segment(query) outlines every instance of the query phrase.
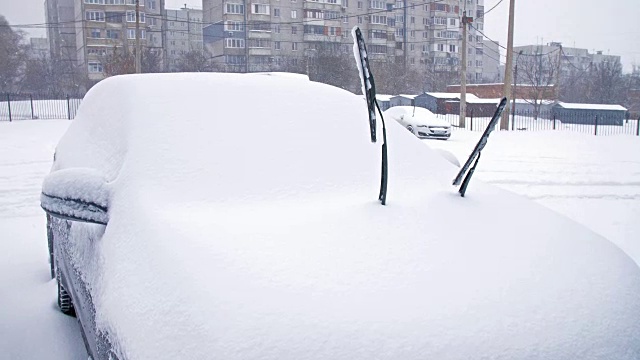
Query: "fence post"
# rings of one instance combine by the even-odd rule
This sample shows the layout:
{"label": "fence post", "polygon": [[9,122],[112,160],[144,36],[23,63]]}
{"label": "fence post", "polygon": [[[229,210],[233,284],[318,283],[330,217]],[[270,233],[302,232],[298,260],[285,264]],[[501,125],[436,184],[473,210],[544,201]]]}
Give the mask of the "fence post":
{"label": "fence post", "polygon": [[10,95],[8,92],[7,95],[6,94],[8,108],[9,122],[13,121],[12,120],[11,106],[10,101]]}
{"label": "fence post", "polygon": [[473,131],[473,120],[474,116],[473,113],[473,109],[471,109],[471,119],[470,117],[471,121],[471,131]]}
{"label": "fence post", "polygon": [[31,115],[31,119],[34,119],[35,118],[34,115],[33,97],[33,96],[34,95],[30,94],[30,99]]}
{"label": "fence post", "polygon": [[595,120],[595,126],[594,135],[597,136],[598,122],[598,115],[596,115]]}
{"label": "fence post", "polygon": [[554,113],[553,118],[553,130],[556,130],[556,116]]}
{"label": "fence post", "polygon": [[67,104],[68,120],[71,120],[71,116],[70,101],[70,96],[68,95],[66,96]]}
{"label": "fence post", "polygon": [[636,136],[640,136],[640,116],[637,121],[637,123]]}

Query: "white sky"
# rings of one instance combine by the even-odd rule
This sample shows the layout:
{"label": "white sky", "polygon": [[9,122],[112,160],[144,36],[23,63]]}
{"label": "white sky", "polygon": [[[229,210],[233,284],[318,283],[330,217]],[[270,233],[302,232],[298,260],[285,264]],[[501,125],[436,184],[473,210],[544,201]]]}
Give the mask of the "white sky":
{"label": "white sky", "polygon": [[[564,46],[586,48],[591,51],[602,50],[605,54],[620,55],[626,71],[630,71],[633,63],[640,65],[640,28],[636,25],[640,18],[640,0],[616,0],[607,7],[602,1],[590,0],[516,0],[515,46],[557,41],[562,42]],[[44,22],[44,0],[0,0],[0,14],[6,16],[11,24],[40,23]],[[507,21],[509,0],[504,0],[497,8],[485,17],[485,34],[506,46]],[[166,8],[181,8],[185,3],[190,7],[202,8],[202,0],[166,0]],[[485,0],[485,9],[489,9],[500,0]],[[30,30],[31,36],[44,36],[44,30]]]}

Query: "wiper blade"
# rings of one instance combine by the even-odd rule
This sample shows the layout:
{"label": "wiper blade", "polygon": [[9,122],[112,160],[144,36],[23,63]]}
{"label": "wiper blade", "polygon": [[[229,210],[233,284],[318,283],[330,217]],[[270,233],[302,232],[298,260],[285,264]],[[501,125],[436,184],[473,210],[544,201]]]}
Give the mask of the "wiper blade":
{"label": "wiper blade", "polygon": [[382,205],[386,205],[386,199],[388,179],[388,161],[387,148],[386,127],[383,117],[376,99],[375,82],[369,64],[368,56],[365,43],[361,31],[357,25],[352,29],[352,35],[354,39],[354,56],[356,60],[360,74],[362,90],[366,100],[369,118],[371,142],[376,142],[376,108],[380,114],[383,132],[382,157],[381,180],[379,199]]}
{"label": "wiper blade", "polygon": [[[453,185],[459,185],[462,180],[462,184],[458,192],[463,197],[465,196],[466,190],[472,176],[473,175],[478,164],[481,153],[487,143],[488,137],[495,128],[507,103],[507,98],[503,98],[499,104],[493,116],[479,141],[464,165],[460,170],[453,181]],[[474,160],[476,160],[472,167],[471,165]]]}

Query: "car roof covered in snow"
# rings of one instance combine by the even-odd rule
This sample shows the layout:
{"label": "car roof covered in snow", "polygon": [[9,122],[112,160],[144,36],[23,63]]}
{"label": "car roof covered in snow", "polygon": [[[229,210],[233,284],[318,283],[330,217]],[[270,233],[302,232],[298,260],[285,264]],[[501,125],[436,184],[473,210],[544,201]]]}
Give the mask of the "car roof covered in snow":
{"label": "car roof covered in snow", "polygon": [[319,359],[365,359],[572,358],[595,353],[611,359],[635,359],[640,349],[640,268],[617,247],[589,230],[529,200],[474,179],[463,199],[450,184],[458,169],[394,121],[386,121],[389,151],[389,182],[387,206],[378,204],[381,143],[371,144],[366,104],[356,94],[300,77],[203,73],[116,76],[102,81],[88,92],[71,127],[59,143],[54,171],[76,167],[93,168],[105,176],[111,193],[108,226],[72,227],[70,236],[101,236],[100,240],[71,242],[74,265],[83,269],[96,309],[96,327],[109,333],[122,358]]}

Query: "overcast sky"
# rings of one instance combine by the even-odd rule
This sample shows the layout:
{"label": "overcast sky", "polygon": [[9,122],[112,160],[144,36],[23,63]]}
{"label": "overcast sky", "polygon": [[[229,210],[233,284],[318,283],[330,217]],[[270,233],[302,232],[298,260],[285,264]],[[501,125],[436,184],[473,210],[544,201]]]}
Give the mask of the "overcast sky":
{"label": "overcast sky", "polygon": [[[632,64],[640,64],[640,0],[614,0],[610,2],[591,0],[516,0],[515,37],[515,46],[557,41],[568,47],[588,48],[591,52],[602,50],[605,54],[620,55],[626,71],[630,71]],[[44,23],[44,0],[0,0],[0,13],[6,17],[11,24]],[[504,0],[501,4],[485,18],[485,34],[505,46],[508,21],[508,8],[509,0]],[[166,8],[181,8],[185,3],[190,7],[202,8],[202,0],[166,0]],[[31,36],[45,36],[45,30],[29,30]],[[497,4],[499,0],[485,0],[485,10]]]}

